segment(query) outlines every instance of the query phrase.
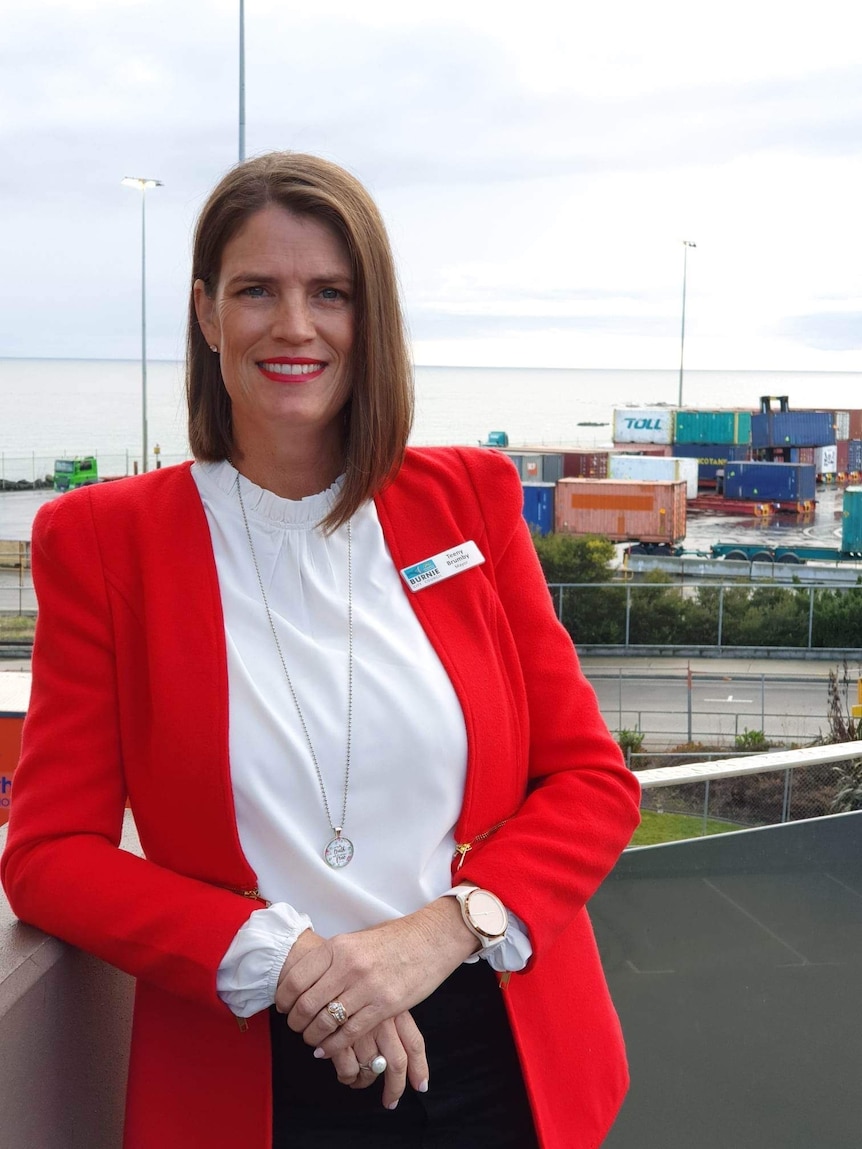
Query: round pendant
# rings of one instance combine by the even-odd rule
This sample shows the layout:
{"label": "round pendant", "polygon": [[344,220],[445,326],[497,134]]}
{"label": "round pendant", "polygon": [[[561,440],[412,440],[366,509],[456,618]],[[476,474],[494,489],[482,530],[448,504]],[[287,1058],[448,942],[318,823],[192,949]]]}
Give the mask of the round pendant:
{"label": "round pendant", "polygon": [[351,861],[354,855],[354,844],[348,839],[339,834],[327,843],[323,855],[326,862],[331,868],[338,869],[347,866]]}

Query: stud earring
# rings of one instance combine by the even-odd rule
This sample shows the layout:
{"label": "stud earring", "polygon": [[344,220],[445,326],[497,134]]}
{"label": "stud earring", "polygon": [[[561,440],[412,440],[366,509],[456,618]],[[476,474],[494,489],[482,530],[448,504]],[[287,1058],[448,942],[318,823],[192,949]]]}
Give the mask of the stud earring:
{"label": "stud earring", "polygon": [[218,348],[215,344],[210,344],[209,347],[212,352],[216,353],[218,352]]}

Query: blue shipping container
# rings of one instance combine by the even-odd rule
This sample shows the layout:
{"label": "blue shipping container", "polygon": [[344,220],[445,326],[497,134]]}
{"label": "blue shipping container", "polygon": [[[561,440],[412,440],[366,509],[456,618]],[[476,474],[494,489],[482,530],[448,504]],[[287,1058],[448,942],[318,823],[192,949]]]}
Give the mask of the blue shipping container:
{"label": "blue shipping container", "polygon": [[555,495],[556,483],[524,483],[522,486],[524,497],[523,515],[530,529],[544,535],[552,532],[554,528],[555,510]]}
{"label": "blue shipping container", "polygon": [[848,471],[853,472],[862,472],[862,440],[848,440]]}
{"label": "blue shipping container", "polygon": [[847,553],[862,554],[862,486],[855,486],[845,488],[843,499],[842,550]]}
{"label": "blue shipping container", "polygon": [[753,447],[822,446],[835,444],[835,432],[832,414],[828,412],[798,411],[778,411],[755,414],[751,420],[751,442]]}
{"label": "blue shipping container", "polygon": [[816,467],[810,464],[759,462],[732,462],[725,467],[724,491],[725,497],[730,499],[749,500],[753,499],[780,502],[801,502],[815,499]]}
{"label": "blue shipping container", "polygon": [[715,485],[717,469],[724,468],[728,461],[738,461],[748,459],[750,452],[748,445],[719,444],[703,444],[695,443],[687,444],[675,443],[672,449],[675,457],[698,458],[698,483],[704,485]]}

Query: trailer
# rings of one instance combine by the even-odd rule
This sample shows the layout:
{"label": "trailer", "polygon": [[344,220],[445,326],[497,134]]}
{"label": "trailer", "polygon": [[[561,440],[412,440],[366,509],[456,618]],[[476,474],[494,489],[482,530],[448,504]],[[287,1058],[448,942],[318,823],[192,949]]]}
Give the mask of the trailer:
{"label": "trailer", "polygon": [[827,562],[839,562],[857,563],[862,562],[862,486],[845,488],[842,507],[842,538],[840,547],[822,547],[805,544],[784,546],[770,546],[761,544],[719,543],[711,547],[712,557],[740,561],[782,563]]}
{"label": "trailer", "polygon": [[792,546],[773,546],[761,544],[719,543],[711,546],[710,553],[712,557],[736,561],[779,563],[786,564],[799,564],[807,562],[862,562],[862,550],[856,553],[844,551],[838,548],[820,547],[804,545]]}

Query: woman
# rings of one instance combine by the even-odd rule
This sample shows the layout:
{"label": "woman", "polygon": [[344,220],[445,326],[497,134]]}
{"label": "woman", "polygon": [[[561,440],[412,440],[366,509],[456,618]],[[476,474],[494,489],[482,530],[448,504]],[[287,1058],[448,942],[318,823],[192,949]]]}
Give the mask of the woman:
{"label": "woman", "polygon": [[[41,606],[33,659],[33,690],[3,871],[16,914],[137,976],[125,1149],[356,1145],[584,1149],[600,1145],[627,1086],[624,1052],[584,907],[637,823],[637,784],[625,768],[554,611],[523,519],[519,481],[509,462],[491,452],[450,449],[405,450],[411,412],[410,372],[388,240],[373,201],[351,175],[315,157],[280,152],[246,162],[225,176],[202,211],[194,243],[187,392],[194,463],[57,499],[41,511],[33,531],[33,569]],[[145,859],[117,849],[126,797],[134,810]]]}

